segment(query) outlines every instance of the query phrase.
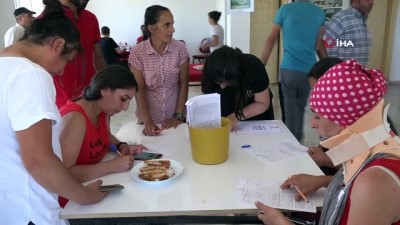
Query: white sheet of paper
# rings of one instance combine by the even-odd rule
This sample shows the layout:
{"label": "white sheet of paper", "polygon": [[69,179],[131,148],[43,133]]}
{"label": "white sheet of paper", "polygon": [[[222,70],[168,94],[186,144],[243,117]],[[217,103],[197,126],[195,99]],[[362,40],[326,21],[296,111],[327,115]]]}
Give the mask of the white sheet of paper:
{"label": "white sheet of paper", "polygon": [[259,120],[257,121],[240,121],[236,126],[235,131],[237,135],[246,135],[265,134],[281,134],[284,132],[283,130],[279,125],[277,121],[273,120]]}
{"label": "white sheet of paper", "polygon": [[240,179],[237,189],[237,196],[242,203],[254,205],[254,202],[257,201],[261,202],[271,207],[281,209],[297,211],[311,212],[316,213],[316,207],[315,198],[311,195],[307,196],[308,202],[303,200],[299,201],[295,201],[296,190],[294,188],[290,188],[285,190],[281,190],[280,185],[284,182],[276,181],[265,181],[255,180],[250,178]]}
{"label": "white sheet of paper", "polygon": [[221,127],[221,119],[220,98],[220,94],[207,94],[205,95],[201,95],[190,98],[186,103],[187,111],[187,117],[188,123],[191,127],[202,128],[214,128]]}
{"label": "white sheet of paper", "polygon": [[292,157],[298,154],[307,153],[308,147],[303,146],[297,143],[295,143],[290,140],[283,140],[285,141],[281,141],[262,146],[253,146],[253,145],[249,148],[245,148],[247,149],[243,150],[254,156],[262,160],[269,162],[273,162],[285,159],[291,157]]}
{"label": "white sheet of paper", "polygon": [[144,143],[146,144],[142,144],[149,150],[144,150],[152,153],[164,154],[163,155],[164,158],[168,158],[169,155],[171,155],[171,150],[164,148],[152,143]]}

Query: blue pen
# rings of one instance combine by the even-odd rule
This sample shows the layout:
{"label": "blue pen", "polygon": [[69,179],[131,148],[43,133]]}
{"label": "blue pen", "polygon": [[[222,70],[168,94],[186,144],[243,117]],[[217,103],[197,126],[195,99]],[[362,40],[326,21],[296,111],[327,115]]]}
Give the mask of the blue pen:
{"label": "blue pen", "polygon": [[241,148],[250,148],[252,146],[250,145],[242,145]]}
{"label": "blue pen", "polygon": [[110,144],[110,146],[111,150],[117,153],[118,155],[123,156],[121,152],[117,149],[116,145],[112,144]]}

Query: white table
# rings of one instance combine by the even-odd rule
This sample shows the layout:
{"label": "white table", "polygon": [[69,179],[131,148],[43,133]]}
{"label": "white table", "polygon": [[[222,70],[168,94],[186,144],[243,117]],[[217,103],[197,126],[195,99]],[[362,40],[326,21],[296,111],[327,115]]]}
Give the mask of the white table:
{"label": "white table", "polygon": [[[263,144],[287,138],[296,140],[283,123],[279,121],[280,126],[284,128],[285,134],[265,135],[241,136],[231,133],[230,140],[229,159],[220,165],[200,165],[192,160],[190,144],[188,136],[187,125],[183,124],[176,129],[171,129],[163,131],[160,136],[154,137],[143,136],[141,132],[144,126],[138,126],[134,123],[130,123],[123,126],[116,136],[121,140],[142,143],[152,143],[162,147],[168,151],[164,157],[176,160],[183,164],[184,170],[180,176],[173,180],[160,184],[155,183],[151,184],[134,180],[130,176],[129,172],[113,174],[102,177],[104,184],[111,184],[118,183],[126,187],[122,190],[110,193],[103,201],[93,205],[79,205],[70,201],[62,211],[60,217],[67,219],[93,218],[132,217],[164,216],[181,215],[225,215],[229,213],[256,213],[255,206],[243,206],[236,196],[236,190],[239,180],[243,178],[284,180],[291,175],[301,173],[316,175],[322,175],[322,172],[307,154],[301,154],[285,160],[267,164],[246,153],[240,146],[247,144]],[[317,196],[317,206],[322,206],[323,192]]]}

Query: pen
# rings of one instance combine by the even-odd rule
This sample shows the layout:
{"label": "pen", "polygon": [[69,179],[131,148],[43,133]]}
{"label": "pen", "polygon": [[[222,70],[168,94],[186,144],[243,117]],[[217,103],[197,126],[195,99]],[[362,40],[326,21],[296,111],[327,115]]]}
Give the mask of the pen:
{"label": "pen", "polygon": [[291,185],[291,187],[295,188],[296,190],[304,200],[308,203],[309,201],[308,200],[301,190],[295,185]]}
{"label": "pen", "polygon": [[242,145],[241,148],[250,148],[252,146],[250,145]]}
{"label": "pen", "polygon": [[116,152],[119,156],[123,156],[121,152],[117,149],[116,145],[112,144],[110,144],[110,147],[112,151]]}

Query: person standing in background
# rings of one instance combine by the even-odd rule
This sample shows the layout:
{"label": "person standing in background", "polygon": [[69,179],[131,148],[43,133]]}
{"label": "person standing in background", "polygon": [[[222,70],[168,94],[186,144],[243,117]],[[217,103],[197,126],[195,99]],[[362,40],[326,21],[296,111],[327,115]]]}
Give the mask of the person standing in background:
{"label": "person standing in background", "polygon": [[[364,66],[367,66],[371,48],[371,35],[367,26],[367,19],[374,5],[374,0],[352,0],[349,8],[334,15],[325,25],[325,32],[322,38],[323,42],[321,45],[322,53],[322,57],[330,56],[339,58],[343,60],[351,59],[355,59]],[[337,40],[346,44],[342,46],[336,46]]]}
{"label": "person standing in background", "polygon": [[101,46],[102,52],[106,62],[108,65],[115,64],[120,64],[119,62],[118,55],[116,54],[121,54],[122,52],[121,48],[117,45],[113,38],[110,37],[110,31],[109,27],[105,26],[104,25],[101,29],[101,36],[102,34],[101,42]]}
{"label": "person standing in background", "polygon": [[[138,122],[144,124],[143,134],[152,136],[156,135],[163,129],[167,129],[171,127],[176,127],[185,121],[185,104],[187,100],[188,92],[188,67],[189,61],[188,54],[185,43],[172,38],[175,31],[174,26],[174,19],[172,13],[168,8],[158,5],[154,5],[147,8],[145,14],[144,24],[145,38],[149,33],[149,38],[133,47],[130,54],[129,59],[130,68],[133,73],[138,84],[138,90],[136,95],[137,107],[136,114],[138,118]],[[156,125],[161,123],[161,128]]]}
{"label": "person standing in background", "polygon": [[5,48],[11,45],[19,40],[23,35],[26,28],[31,25],[34,19],[33,14],[37,14],[35,12],[31,11],[24,7],[20,7],[14,11],[14,15],[17,23],[13,27],[9,28],[5,34],[4,38]]}
{"label": "person standing in background", "polygon": [[266,64],[273,48],[278,39],[279,34],[282,28],[283,36],[283,47],[284,51],[279,73],[278,79],[281,85],[284,105],[285,124],[299,142],[303,140],[304,114],[310,90],[310,87],[307,75],[311,68],[316,63],[316,55],[318,38],[322,33],[325,20],[324,12],[318,7],[305,0],[298,0],[292,3],[283,5],[278,11],[274,19],[274,23],[265,44],[261,59],[262,63]]}
{"label": "person standing in background", "polygon": [[209,47],[211,52],[223,46],[224,42],[224,31],[221,25],[217,24],[221,16],[221,12],[213,11],[212,11],[208,13],[208,19],[209,23],[211,26],[211,34],[209,38],[209,41],[204,43],[201,47],[203,51],[206,51]]}
{"label": "person standing in background", "polygon": [[74,99],[78,97],[82,94],[83,88],[89,84],[91,79],[97,71],[105,67],[106,63],[103,56],[100,44],[101,37],[100,36],[98,20],[94,14],[84,9],[89,1],[85,0],[60,0],[61,4],[62,4],[67,15],[79,30],[81,46],[83,50],[81,54],[78,54],[73,61],[66,66],[63,73],[58,76],[53,77],[57,93],[57,104],[59,108],[66,103],[67,99]]}

